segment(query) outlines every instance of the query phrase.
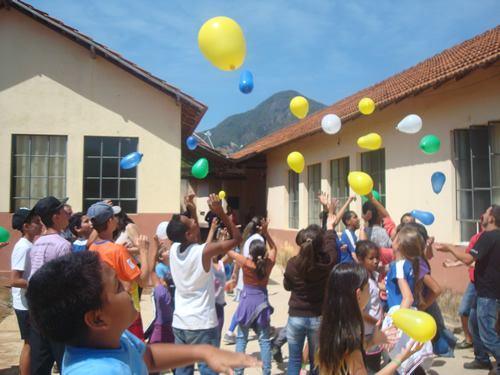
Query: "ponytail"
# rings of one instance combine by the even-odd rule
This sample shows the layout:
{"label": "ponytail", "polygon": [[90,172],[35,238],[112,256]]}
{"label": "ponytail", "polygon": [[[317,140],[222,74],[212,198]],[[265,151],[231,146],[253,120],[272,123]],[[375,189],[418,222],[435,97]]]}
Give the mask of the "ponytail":
{"label": "ponytail", "polygon": [[259,280],[265,278],[267,274],[267,264],[268,260],[266,256],[266,247],[264,242],[260,240],[254,240],[250,243],[249,250],[249,254],[252,258],[252,260],[255,265],[255,272]]}
{"label": "ponytail", "polygon": [[301,231],[301,236],[300,250],[297,259],[297,267],[300,273],[304,275],[314,270],[315,265],[318,263],[320,257],[320,253],[323,249],[323,230],[317,225],[313,224],[302,230]]}
{"label": "ponytail", "polygon": [[403,225],[397,236],[397,241],[399,244],[399,250],[404,258],[411,262],[412,266],[414,281],[414,293],[415,291],[414,300],[418,302],[422,301],[423,285],[423,278],[420,278],[420,265],[421,259],[424,259],[423,254],[425,247],[425,242],[423,237],[416,228],[409,225]]}

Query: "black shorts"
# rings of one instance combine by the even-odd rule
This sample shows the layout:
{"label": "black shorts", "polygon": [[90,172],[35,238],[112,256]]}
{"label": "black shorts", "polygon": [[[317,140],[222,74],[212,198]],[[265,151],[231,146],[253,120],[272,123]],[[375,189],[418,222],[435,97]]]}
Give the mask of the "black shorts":
{"label": "black shorts", "polygon": [[29,338],[30,333],[29,312],[28,310],[20,310],[14,309],[17,319],[22,340],[28,340]]}

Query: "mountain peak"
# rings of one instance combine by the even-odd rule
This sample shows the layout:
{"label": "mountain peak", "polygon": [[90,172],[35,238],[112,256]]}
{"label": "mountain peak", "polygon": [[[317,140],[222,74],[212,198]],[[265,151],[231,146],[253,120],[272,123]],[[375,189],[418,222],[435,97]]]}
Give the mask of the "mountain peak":
{"label": "mountain peak", "polygon": [[[294,97],[300,95],[304,96],[295,90],[285,90],[274,94],[249,111],[230,116],[210,130],[211,134],[211,139],[215,147],[223,151],[229,152],[233,152],[244,146],[292,123],[298,121],[291,113],[289,107],[290,100]],[[325,105],[305,96],[309,101],[309,115],[325,107]]]}

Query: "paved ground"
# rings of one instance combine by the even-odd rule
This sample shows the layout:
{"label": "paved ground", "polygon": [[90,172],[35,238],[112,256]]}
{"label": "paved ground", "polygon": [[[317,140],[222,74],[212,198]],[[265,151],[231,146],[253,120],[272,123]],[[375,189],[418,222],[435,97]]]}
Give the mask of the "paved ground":
{"label": "paved ground", "polygon": [[[15,315],[11,314],[5,320],[0,323],[0,375],[18,374],[17,366],[18,360],[21,347]],[[281,327],[285,325],[287,317],[287,312],[288,294],[281,285],[282,279],[282,271],[280,267],[276,267],[273,273],[269,287],[269,295],[271,303],[275,307],[275,312],[272,318],[272,324],[277,327]],[[434,362],[430,373],[434,375],[455,374],[476,375],[487,374],[487,371],[469,370],[463,370],[463,363],[473,359],[473,354],[471,350],[460,350],[455,352],[456,358],[436,358]],[[146,327],[153,317],[152,307],[150,295],[143,295],[141,303],[143,319]],[[225,330],[236,307],[236,304],[229,295],[226,299],[228,303],[225,310],[226,315]],[[287,350],[286,344],[283,348],[283,354],[285,358],[285,362],[284,366],[278,366],[273,362],[272,374],[286,374]],[[251,340],[248,345],[247,352],[258,356],[259,348],[257,340]],[[249,374],[261,374],[260,369],[250,369],[245,372]],[[231,350],[235,349],[234,345],[230,346],[224,346],[225,349]]]}

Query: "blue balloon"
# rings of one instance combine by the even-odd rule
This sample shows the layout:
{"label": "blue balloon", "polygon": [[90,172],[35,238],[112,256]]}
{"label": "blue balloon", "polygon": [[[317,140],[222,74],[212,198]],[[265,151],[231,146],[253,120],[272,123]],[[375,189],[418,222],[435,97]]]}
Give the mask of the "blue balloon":
{"label": "blue balloon", "polygon": [[133,168],[138,165],[141,161],[143,154],[138,152],[134,152],[127,155],[121,159],[120,163],[120,167],[123,169],[129,169]]}
{"label": "blue balloon", "polygon": [[432,188],[434,192],[434,193],[439,194],[441,191],[443,187],[446,180],[446,179],[445,175],[441,172],[436,172],[432,174],[431,179]]}
{"label": "blue balloon", "polygon": [[239,87],[239,88],[242,93],[246,94],[250,93],[253,89],[254,85],[253,78],[253,76],[251,72],[247,70],[243,70],[240,76]]}
{"label": "blue balloon", "polygon": [[412,210],[411,212],[411,216],[418,220],[422,223],[426,225],[432,225],[435,219],[434,215],[430,212],[417,210]]}
{"label": "blue balloon", "polygon": [[186,140],[186,144],[189,150],[194,150],[197,148],[198,144],[198,140],[193,136],[188,136]]}

